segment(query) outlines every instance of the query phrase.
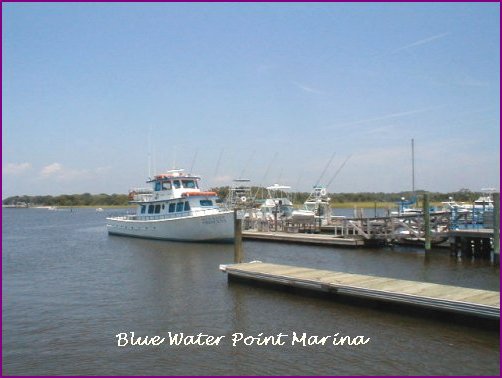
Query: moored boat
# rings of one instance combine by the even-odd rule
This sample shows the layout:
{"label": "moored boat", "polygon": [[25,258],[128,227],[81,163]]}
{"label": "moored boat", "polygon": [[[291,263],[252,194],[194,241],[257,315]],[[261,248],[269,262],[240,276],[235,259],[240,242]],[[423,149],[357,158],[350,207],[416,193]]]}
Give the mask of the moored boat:
{"label": "moored boat", "polygon": [[321,185],[315,185],[312,191],[307,199],[304,203],[304,209],[294,210],[292,214],[293,223],[311,223],[315,220],[323,225],[331,224],[331,214],[330,199],[328,196],[327,188]]}
{"label": "moored boat", "polygon": [[199,188],[200,177],[185,173],[182,169],[168,171],[164,174],[158,175],[146,182],[152,184],[152,190],[140,189],[130,191],[129,196],[130,202],[137,205],[136,214],[107,218],[107,227],[109,234],[146,238],[180,241],[205,242],[224,242],[233,240],[233,211],[222,210],[216,203],[217,196],[215,192],[203,191]]}
{"label": "moored boat", "polygon": [[290,218],[292,214],[293,210],[293,205],[287,193],[287,191],[292,187],[275,184],[267,187],[268,196],[260,207],[260,212],[262,218],[270,220],[274,220],[276,217],[281,220],[285,220]]}

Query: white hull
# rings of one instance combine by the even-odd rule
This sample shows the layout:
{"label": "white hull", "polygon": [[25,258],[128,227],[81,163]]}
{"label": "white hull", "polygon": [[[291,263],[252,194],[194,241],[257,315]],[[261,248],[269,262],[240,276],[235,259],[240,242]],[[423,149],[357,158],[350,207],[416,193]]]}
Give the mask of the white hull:
{"label": "white hull", "polygon": [[307,210],[294,210],[292,213],[292,223],[311,223],[313,224],[315,220],[315,214],[313,211]]}
{"label": "white hull", "polygon": [[233,240],[234,236],[233,211],[220,211],[207,214],[146,220],[135,217],[121,217],[107,218],[107,227],[109,234],[146,238],[179,241],[206,242],[228,242]]}

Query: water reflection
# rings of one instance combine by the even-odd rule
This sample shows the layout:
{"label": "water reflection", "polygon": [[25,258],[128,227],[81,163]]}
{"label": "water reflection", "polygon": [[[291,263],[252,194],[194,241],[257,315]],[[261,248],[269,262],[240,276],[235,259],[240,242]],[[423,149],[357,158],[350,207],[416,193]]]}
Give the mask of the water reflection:
{"label": "water reflection", "polygon": [[[191,244],[107,236],[103,214],[94,211],[52,212],[28,209],[20,212],[4,211],[3,226],[3,373],[14,375],[233,375],[238,374],[273,375],[390,375],[401,374],[468,375],[499,374],[499,336],[495,333],[365,306],[356,306],[340,302],[247,285],[229,284],[226,275],[219,271],[219,265],[232,263],[234,246],[226,244]],[[449,256],[449,251],[435,250],[428,256],[420,248],[370,249],[346,249],[257,242],[244,242],[245,259],[355,273],[368,274],[496,290],[499,284],[499,269],[480,260],[459,261]],[[230,336],[236,331],[251,335],[302,332],[320,336],[338,333],[371,337],[371,343],[361,348],[296,347],[291,345],[282,347],[232,346],[230,340],[218,347],[197,347],[117,348],[116,333],[131,331],[139,335],[166,335],[170,332],[199,333]]]}

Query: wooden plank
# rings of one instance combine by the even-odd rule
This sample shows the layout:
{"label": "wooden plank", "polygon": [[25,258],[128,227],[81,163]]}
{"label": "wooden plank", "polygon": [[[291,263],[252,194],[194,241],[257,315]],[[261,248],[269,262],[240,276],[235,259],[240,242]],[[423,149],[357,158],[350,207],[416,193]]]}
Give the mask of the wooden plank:
{"label": "wooden plank", "polygon": [[226,266],[225,269],[229,275],[235,275],[258,280],[303,287],[307,287],[319,290],[327,290],[331,289],[351,295],[365,296],[377,299],[417,305],[483,316],[500,318],[500,296],[499,292],[412,281],[389,278],[346,273],[274,264],[258,263],[245,263]]}
{"label": "wooden plank", "polygon": [[364,241],[358,239],[333,237],[335,235],[311,234],[294,234],[278,232],[267,232],[243,231],[242,235],[244,239],[257,240],[262,240],[286,242],[312,244],[330,245],[351,246],[360,246],[364,245]]}

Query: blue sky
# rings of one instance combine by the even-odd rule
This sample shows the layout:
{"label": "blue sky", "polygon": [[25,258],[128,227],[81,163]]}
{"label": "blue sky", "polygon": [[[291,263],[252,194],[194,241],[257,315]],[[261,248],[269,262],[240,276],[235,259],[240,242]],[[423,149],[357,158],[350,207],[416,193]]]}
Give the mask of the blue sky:
{"label": "blue sky", "polygon": [[277,182],[307,192],[316,183],[332,154],[336,154],[321,182],[328,183],[346,158],[351,156],[328,189],[333,192],[383,191],[392,192],[411,189],[411,138],[415,139],[415,180],[417,189],[448,191],[500,186],[500,7],[498,3],[349,4],[329,3],[182,4],[170,3],[66,4],[2,3],[2,197],[19,194],[106,193],[126,193],[130,187],[142,186],[148,174],[148,155],[157,173],[175,167],[189,169],[203,177],[205,187],[226,185],[239,176],[250,178],[255,185],[270,185]]}

